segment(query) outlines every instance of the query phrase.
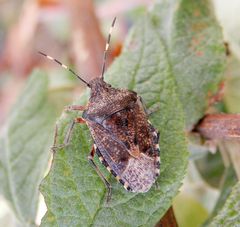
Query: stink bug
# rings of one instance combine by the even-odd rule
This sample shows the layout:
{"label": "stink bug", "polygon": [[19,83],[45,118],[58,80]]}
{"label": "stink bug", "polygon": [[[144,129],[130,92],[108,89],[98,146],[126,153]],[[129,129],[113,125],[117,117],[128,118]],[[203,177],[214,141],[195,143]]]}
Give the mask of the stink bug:
{"label": "stink bug", "polygon": [[[106,57],[109,46],[111,35],[111,31],[114,26],[116,18],[114,18],[108,37],[103,57],[103,62],[101,76],[94,79],[88,82],[83,79],[72,70],[57,60],[41,52],[40,53],[51,60],[55,61],[64,68],[69,70],[91,89],[90,97],[87,106],[80,106],[76,105],[67,107],[67,111],[83,111],[82,118],[76,118],[72,123],[65,138],[63,147],[69,143],[72,130],[76,123],[86,123],[91,133],[94,143],[91,151],[88,157],[89,161],[92,165],[105,184],[108,190],[108,195],[107,200],[109,200],[111,193],[111,185],[100,171],[94,161],[94,154],[97,153],[100,161],[116,178],[124,187],[128,191],[144,193],[148,191],[156,180],[160,172],[160,151],[158,143],[159,139],[159,133],[154,128],[148,120],[148,115],[145,109],[141,98],[136,92],[125,89],[118,89],[112,87],[104,81],[104,74],[106,61]],[[55,142],[57,135],[57,128],[55,134]],[[58,148],[61,146],[56,146],[54,141],[54,147]]]}

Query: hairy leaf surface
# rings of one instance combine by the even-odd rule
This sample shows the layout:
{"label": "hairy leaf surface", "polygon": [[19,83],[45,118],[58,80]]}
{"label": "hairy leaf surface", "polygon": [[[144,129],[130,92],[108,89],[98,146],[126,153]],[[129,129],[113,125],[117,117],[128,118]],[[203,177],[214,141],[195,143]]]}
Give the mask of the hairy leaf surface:
{"label": "hairy leaf surface", "polygon": [[54,124],[59,110],[63,108],[63,99],[59,102],[59,94],[62,92],[50,92],[48,89],[48,78],[46,74],[36,70],[32,74],[21,96],[15,105],[6,123],[2,129],[0,139],[0,191],[9,202],[21,225],[26,226],[34,225],[38,202],[39,192],[39,185],[47,166],[49,155],[49,150],[53,137],[52,133],[54,128]]}
{"label": "hairy leaf surface", "polygon": [[212,221],[209,225],[210,226],[239,226],[240,224],[240,218],[239,214],[240,206],[240,183],[238,182],[233,188],[231,193],[227,199],[225,204],[219,212],[218,214]]}

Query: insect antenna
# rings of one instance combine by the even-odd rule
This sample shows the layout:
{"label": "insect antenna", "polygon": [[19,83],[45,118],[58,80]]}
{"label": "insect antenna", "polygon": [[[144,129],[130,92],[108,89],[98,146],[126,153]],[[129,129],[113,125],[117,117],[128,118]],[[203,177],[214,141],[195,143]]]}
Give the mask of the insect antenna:
{"label": "insect antenna", "polygon": [[110,28],[106,44],[103,56],[102,70],[101,74],[101,78],[104,79],[104,75],[106,63],[107,52],[109,48],[111,38],[111,34],[116,20],[116,17],[115,17],[112,22],[112,24]]}
{"label": "insect antenna", "polygon": [[83,79],[76,73],[70,68],[67,66],[61,63],[61,62],[54,58],[50,56],[49,56],[46,54],[40,51],[38,51],[38,53],[44,56],[50,60],[54,61],[60,65],[60,66],[69,71],[84,83],[89,87],[90,87],[89,83],[88,83]]}

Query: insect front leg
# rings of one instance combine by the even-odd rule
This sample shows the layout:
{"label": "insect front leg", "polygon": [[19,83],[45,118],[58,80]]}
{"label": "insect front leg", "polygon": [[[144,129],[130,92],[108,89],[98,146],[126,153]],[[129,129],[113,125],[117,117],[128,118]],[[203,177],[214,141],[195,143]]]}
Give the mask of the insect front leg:
{"label": "insect front leg", "polygon": [[108,191],[107,196],[107,202],[109,202],[111,198],[112,190],[111,184],[110,184],[101,172],[95,163],[93,159],[94,158],[95,150],[96,152],[95,146],[93,146],[91,151],[88,157],[89,162],[95,170],[104,183]]}
{"label": "insect front leg", "polygon": [[63,144],[58,145],[56,144],[57,142],[58,132],[58,128],[57,123],[55,127],[54,139],[54,143],[52,147],[51,148],[51,149],[55,154],[56,150],[63,148],[69,145],[70,140],[71,138],[72,132],[76,123],[85,123],[85,120],[82,118],[75,118],[71,123],[65,136]]}
{"label": "insect front leg", "polygon": [[66,106],[64,109],[64,110],[69,112],[74,111],[84,111],[86,108],[86,106],[74,105],[69,105],[71,106]]}
{"label": "insect front leg", "polygon": [[155,107],[151,107],[151,108],[147,110],[147,114],[149,118],[152,114],[153,114],[160,110],[160,107],[158,106],[153,106]]}
{"label": "insect front leg", "polygon": [[145,112],[148,116],[148,117],[155,113],[155,112],[159,111],[160,108],[159,105],[151,107],[150,109],[147,109],[146,105],[144,101],[141,96],[138,96]]}

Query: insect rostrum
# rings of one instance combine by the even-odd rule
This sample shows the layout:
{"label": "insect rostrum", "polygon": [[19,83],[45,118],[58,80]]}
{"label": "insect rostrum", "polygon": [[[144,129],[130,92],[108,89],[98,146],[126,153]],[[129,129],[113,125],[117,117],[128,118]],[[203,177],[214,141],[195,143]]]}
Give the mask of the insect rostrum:
{"label": "insect rostrum", "polygon": [[[93,157],[96,152],[99,159],[109,172],[111,172],[126,190],[134,192],[147,192],[156,180],[160,172],[160,152],[158,143],[159,139],[159,133],[154,128],[148,120],[148,115],[143,105],[141,97],[135,92],[126,89],[114,88],[104,81],[104,75],[106,55],[109,45],[111,34],[110,31],[104,53],[103,60],[103,64],[101,77],[98,77],[88,82],[84,80],[70,69],[55,59],[41,52],[40,53],[50,59],[55,61],[59,64],[73,73],[87,85],[91,90],[89,101],[86,106],[69,106],[67,110],[74,111],[83,111],[82,117],[76,118],[72,124],[67,134],[65,141],[65,145],[69,143],[70,135],[73,128],[76,123],[86,123],[91,133],[94,143],[88,158],[90,162],[97,172],[105,184],[108,189],[108,201],[111,194],[111,186],[94,162]],[[112,24],[111,31],[116,19],[114,19]]]}

